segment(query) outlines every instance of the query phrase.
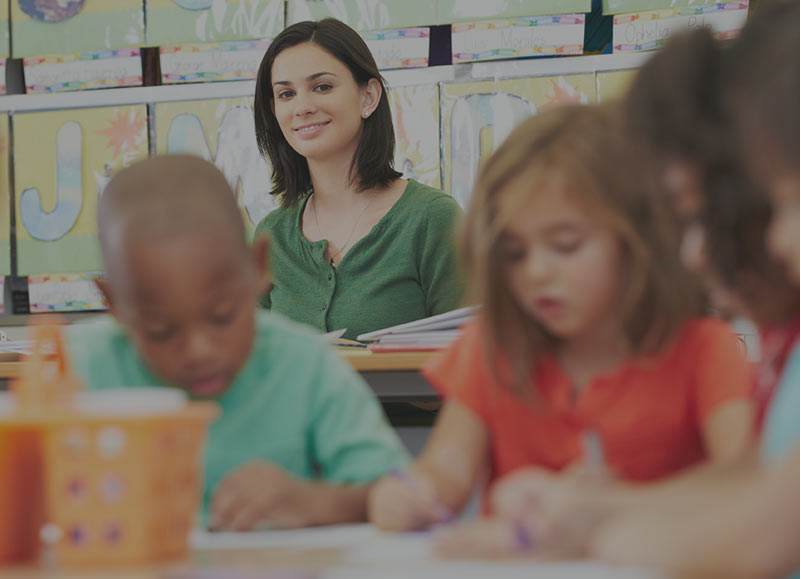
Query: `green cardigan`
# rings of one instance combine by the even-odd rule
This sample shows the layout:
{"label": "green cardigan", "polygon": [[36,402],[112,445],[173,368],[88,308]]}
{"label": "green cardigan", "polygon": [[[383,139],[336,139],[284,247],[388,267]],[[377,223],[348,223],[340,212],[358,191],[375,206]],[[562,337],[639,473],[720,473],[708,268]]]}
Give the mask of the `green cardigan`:
{"label": "green cardigan", "polygon": [[453,197],[410,179],[402,196],[368,234],[353,245],[336,268],[325,261],[326,240],[311,242],[301,233],[301,217],[309,196],[292,206],[274,210],[257,226],[256,235],[267,233],[271,240],[272,290],[262,301],[263,306],[325,332],[346,328],[345,338],[354,339],[360,334],[449,311],[460,306],[463,290],[454,249],[454,229],[462,211]]}

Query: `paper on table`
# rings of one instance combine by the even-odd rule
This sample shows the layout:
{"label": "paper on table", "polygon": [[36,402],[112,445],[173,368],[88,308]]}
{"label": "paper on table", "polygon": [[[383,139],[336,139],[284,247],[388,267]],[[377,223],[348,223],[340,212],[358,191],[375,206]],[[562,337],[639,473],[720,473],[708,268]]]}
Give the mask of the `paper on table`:
{"label": "paper on table", "polygon": [[322,574],[322,579],[373,579],[377,577],[384,579],[407,579],[412,576],[416,579],[485,579],[489,577],[496,579],[659,579],[665,576],[655,572],[646,570],[619,568],[591,562],[559,562],[555,563],[484,561],[437,561],[418,564],[413,560],[406,560],[403,566],[381,566],[380,571],[375,567],[343,567],[329,570]]}
{"label": "paper on table", "polygon": [[652,571],[614,567],[592,562],[563,562],[549,563],[529,561],[448,561],[434,559],[431,552],[431,534],[426,532],[393,534],[382,533],[369,524],[322,527],[297,530],[252,532],[248,533],[212,533],[196,530],[189,541],[194,550],[219,549],[310,548],[343,549],[345,553],[340,567],[321,572],[320,579],[407,579],[411,577],[418,579],[485,579],[489,577],[496,579],[597,579],[660,579],[664,576]]}
{"label": "paper on table", "polygon": [[358,525],[342,525],[294,530],[274,530],[251,532],[244,533],[195,531],[190,538],[190,543],[193,549],[201,550],[208,549],[245,549],[268,548],[345,548],[360,544],[373,538],[379,533],[372,525],[366,524]]}
{"label": "paper on table", "polygon": [[322,337],[327,340],[335,340],[341,337],[348,330],[345,328],[333,331],[323,334]]}
{"label": "paper on table", "polygon": [[372,537],[351,547],[344,559],[343,564],[402,564],[427,561],[433,560],[432,550],[433,544],[430,532],[388,533],[384,533],[376,531]]}
{"label": "paper on table", "polygon": [[368,341],[373,340],[383,335],[394,333],[403,333],[417,330],[422,331],[451,328],[460,326],[468,320],[473,315],[478,312],[479,306],[470,306],[422,319],[387,328],[364,334],[358,336],[356,340],[363,341]]}

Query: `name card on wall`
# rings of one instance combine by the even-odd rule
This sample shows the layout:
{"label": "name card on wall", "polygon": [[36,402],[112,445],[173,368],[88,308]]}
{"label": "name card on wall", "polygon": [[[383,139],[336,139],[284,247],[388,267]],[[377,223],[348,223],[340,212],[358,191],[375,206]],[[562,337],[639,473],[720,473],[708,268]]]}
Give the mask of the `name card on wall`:
{"label": "name card on wall", "polygon": [[464,62],[548,55],[574,55],[583,53],[585,14],[566,14],[470,23],[456,24],[452,25],[452,44],[453,62]]}
{"label": "name card on wall", "polygon": [[160,46],[160,63],[162,82],[166,84],[180,83],[238,80],[255,79],[261,61],[271,41],[254,40],[250,41],[225,42],[205,44],[191,44],[176,46]]}
{"label": "name card on wall", "polygon": [[718,39],[733,38],[745,24],[748,13],[748,1],[741,2],[729,2],[686,8],[675,8],[635,13],[619,14],[614,17],[613,26],[613,49],[615,53],[653,50],[663,45],[671,35],[702,27],[709,27]]}
{"label": "name card on wall", "polygon": [[142,66],[139,48],[128,49],[108,50],[76,54],[65,54],[45,56],[27,57],[23,61],[26,88],[27,92],[52,92],[134,86],[142,85]]}
{"label": "name card on wall", "polygon": [[6,94],[6,80],[5,82],[6,74],[6,58],[0,58],[0,94]]}
{"label": "name card on wall", "polygon": [[386,69],[424,67],[428,65],[430,34],[430,28],[410,28],[390,30],[370,31],[361,34],[374,57],[379,68]]}
{"label": "name card on wall", "polygon": [[93,281],[98,273],[37,275],[28,277],[29,308],[31,313],[39,313],[59,311],[75,311],[102,310],[108,308],[105,300]]}

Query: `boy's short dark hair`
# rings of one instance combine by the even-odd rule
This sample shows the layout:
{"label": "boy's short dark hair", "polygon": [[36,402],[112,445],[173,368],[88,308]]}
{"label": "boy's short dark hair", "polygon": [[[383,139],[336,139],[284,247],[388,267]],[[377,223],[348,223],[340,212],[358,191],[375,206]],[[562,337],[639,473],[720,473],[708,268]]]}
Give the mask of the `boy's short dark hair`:
{"label": "boy's short dark hair", "polygon": [[315,43],[328,52],[348,68],[359,86],[364,87],[373,77],[380,82],[383,88],[377,109],[363,122],[363,131],[351,164],[351,179],[361,191],[378,186],[386,187],[402,175],[393,168],[395,138],[385,80],[381,77],[375,61],[366,44],[356,31],[338,20],[329,18],[318,22],[304,21],[288,27],[276,37],[263,57],[257,76],[254,109],[257,142],[262,155],[269,158],[272,164],[273,195],[280,195],[282,206],[291,206],[311,190],[311,180],[306,159],[292,148],[285,138],[270,105],[273,95],[271,72],[275,58],[285,49],[307,42]]}

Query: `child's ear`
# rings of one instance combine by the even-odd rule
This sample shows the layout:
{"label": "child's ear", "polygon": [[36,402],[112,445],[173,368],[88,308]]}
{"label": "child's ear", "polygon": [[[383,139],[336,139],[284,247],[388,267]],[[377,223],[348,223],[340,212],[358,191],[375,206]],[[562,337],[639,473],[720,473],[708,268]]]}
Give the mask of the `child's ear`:
{"label": "child's ear", "polygon": [[118,319],[117,311],[115,306],[116,304],[110,284],[106,278],[100,277],[94,279],[95,285],[102,295],[108,307],[108,310],[111,315]]}
{"label": "child's ear", "polygon": [[270,261],[269,248],[269,239],[267,235],[262,234],[255,237],[251,246],[251,258],[256,276],[256,286],[260,297],[269,292],[271,285],[271,278],[269,268]]}

